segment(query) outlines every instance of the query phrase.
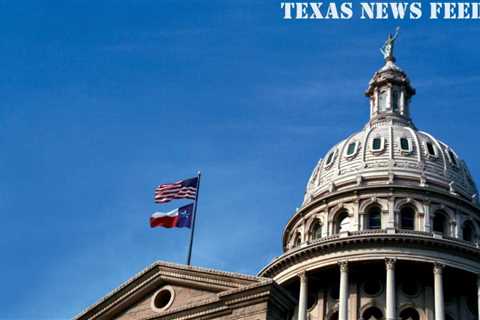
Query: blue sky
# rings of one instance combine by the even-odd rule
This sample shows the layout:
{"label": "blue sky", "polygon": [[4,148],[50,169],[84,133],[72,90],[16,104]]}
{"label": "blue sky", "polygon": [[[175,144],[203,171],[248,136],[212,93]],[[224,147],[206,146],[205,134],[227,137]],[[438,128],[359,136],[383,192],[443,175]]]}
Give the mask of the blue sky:
{"label": "blue sky", "polygon": [[152,202],[155,185],[194,175],[199,168],[204,173],[200,198],[196,240],[193,255],[194,265],[254,274],[281,252],[281,235],[283,226],[301,203],[305,185],[314,165],[332,145],[361,128],[368,118],[368,100],[362,95],[372,74],[383,64],[379,49],[388,33],[398,25],[402,27],[396,50],[398,65],[407,71],[417,92],[411,108],[417,126],[450,144],[466,160],[477,182],[480,174],[478,141],[480,65],[479,24],[474,21],[359,21],[283,21],[279,1],[236,0],[201,1],[138,0],[132,1],[0,1],[0,176],[1,251],[0,278],[0,319],[69,319],[157,259],[184,263],[189,231],[148,228],[148,217],[153,211],[172,209],[182,201],[159,207]]}

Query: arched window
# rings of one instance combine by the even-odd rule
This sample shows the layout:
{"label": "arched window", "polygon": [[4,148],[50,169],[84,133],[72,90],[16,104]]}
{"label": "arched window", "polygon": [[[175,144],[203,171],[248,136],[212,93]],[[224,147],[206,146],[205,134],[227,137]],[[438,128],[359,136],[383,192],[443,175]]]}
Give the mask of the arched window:
{"label": "arched window", "polygon": [[296,247],[300,246],[301,242],[301,235],[298,231],[295,235],[294,242],[293,241],[293,246]]}
{"label": "arched window", "polygon": [[378,320],[383,319],[383,314],[381,310],[376,307],[369,307],[364,311],[362,315],[362,319],[367,320]]}
{"label": "arched window", "polygon": [[466,221],[463,226],[463,240],[473,242],[474,240],[474,229],[473,225],[471,221]]}
{"label": "arched window", "polygon": [[400,319],[403,320],[419,320],[420,318],[419,313],[413,308],[406,308],[400,312]]}
{"label": "arched window", "polygon": [[309,235],[310,233],[310,239],[313,240],[318,239],[322,237],[322,226],[319,220],[315,220],[312,224],[310,228]]}
{"label": "arched window", "polygon": [[400,213],[400,228],[403,229],[414,230],[415,226],[415,210],[410,206],[405,206],[401,208]]}
{"label": "arched window", "polygon": [[336,221],[335,229],[336,233],[347,231],[351,230],[350,229],[350,226],[351,220],[349,216],[347,211],[344,211],[339,214],[338,213],[338,217]]}
{"label": "arched window", "polygon": [[441,211],[436,211],[435,214],[433,221],[433,231],[436,232],[440,233],[444,235],[448,235],[448,233],[447,216],[445,212]]}
{"label": "arched window", "polygon": [[368,229],[381,229],[381,209],[379,206],[375,205],[368,209],[368,213],[367,217],[368,217],[367,225]]}

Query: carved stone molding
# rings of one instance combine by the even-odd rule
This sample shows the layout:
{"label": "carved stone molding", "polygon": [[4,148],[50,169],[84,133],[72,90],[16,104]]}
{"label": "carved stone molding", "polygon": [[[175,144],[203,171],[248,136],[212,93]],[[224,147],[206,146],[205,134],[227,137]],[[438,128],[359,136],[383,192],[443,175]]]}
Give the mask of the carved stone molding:
{"label": "carved stone molding", "polygon": [[386,259],[385,257],[385,261],[386,269],[389,270],[394,270],[395,268],[396,258],[392,258],[388,257]]}
{"label": "carved stone molding", "polygon": [[299,276],[299,277],[302,282],[307,280],[307,276],[305,271],[303,271],[297,275]]}
{"label": "carved stone molding", "polygon": [[442,274],[443,272],[444,267],[445,269],[445,265],[440,263],[434,263],[433,270],[434,273],[437,274]]}
{"label": "carved stone molding", "polygon": [[343,272],[348,272],[348,261],[346,260],[342,261],[339,261],[338,264],[340,268],[340,271]]}

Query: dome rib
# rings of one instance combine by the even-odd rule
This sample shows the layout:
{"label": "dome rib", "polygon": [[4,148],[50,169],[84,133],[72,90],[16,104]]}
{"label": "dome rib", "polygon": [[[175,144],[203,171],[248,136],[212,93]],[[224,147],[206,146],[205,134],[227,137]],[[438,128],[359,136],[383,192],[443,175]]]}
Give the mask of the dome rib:
{"label": "dome rib", "polygon": [[411,132],[412,137],[415,141],[416,146],[418,151],[417,153],[418,157],[418,162],[421,163],[422,161],[422,152],[420,143],[417,132],[411,128],[409,127],[407,127],[407,130]]}

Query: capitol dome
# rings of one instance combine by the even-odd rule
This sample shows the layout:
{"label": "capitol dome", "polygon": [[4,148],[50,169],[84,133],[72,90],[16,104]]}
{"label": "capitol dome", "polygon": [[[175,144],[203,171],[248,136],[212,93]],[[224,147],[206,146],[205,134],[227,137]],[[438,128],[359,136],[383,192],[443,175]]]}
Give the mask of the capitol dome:
{"label": "capitol dome", "polygon": [[373,77],[365,94],[370,98],[370,120],[361,131],[353,134],[330,149],[318,163],[309,180],[306,190],[304,205],[327,193],[363,185],[396,185],[415,186],[423,188],[428,187],[458,195],[470,201],[477,202],[477,191],[471,175],[465,163],[451,147],[427,133],[416,129],[410,117],[410,99],[415,93],[406,74],[391,60],[387,60],[385,64]]}
{"label": "capitol dome", "polygon": [[416,129],[410,114],[410,103],[416,92],[406,74],[396,65],[392,50],[397,35],[388,37],[383,48],[385,63],[373,76],[365,93],[370,103],[370,118],[362,130],[352,134],[328,150],[315,168],[308,182],[303,203],[287,222],[283,234],[283,253],[262,269],[259,275],[272,278],[299,300],[292,320],[479,320],[480,314],[480,208],[475,184],[465,163],[451,147],[427,133]]}

